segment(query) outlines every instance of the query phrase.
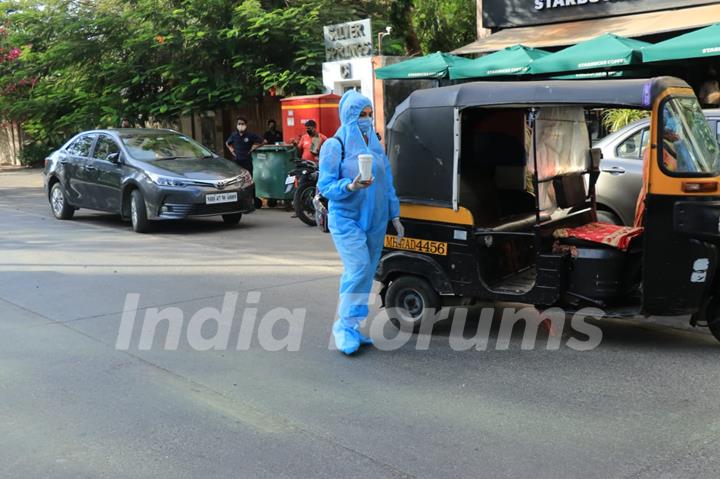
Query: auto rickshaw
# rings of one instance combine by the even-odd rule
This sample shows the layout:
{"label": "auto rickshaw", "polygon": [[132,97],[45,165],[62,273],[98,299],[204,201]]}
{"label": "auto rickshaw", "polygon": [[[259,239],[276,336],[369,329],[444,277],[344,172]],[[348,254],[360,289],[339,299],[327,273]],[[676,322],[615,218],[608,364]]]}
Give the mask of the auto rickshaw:
{"label": "auto rickshaw", "polygon": [[[398,242],[390,225],[376,279],[382,283],[381,297],[394,323],[415,329],[436,309],[463,300],[519,302],[542,307],[560,306],[570,310],[588,306],[600,307],[608,316],[662,315],[669,316],[691,315],[691,324],[707,326],[720,340],[720,285],[716,275],[720,237],[720,148],[689,85],[673,77],[645,79],[584,81],[476,82],[413,92],[397,109],[388,127],[388,148],[406,236]],[[646,110],[650,117],[651,142],[645,156],[644,186],[634,228],[597,223],[594,186],[599,176],[600,151],[592,148],[586,113],[595,108],[628,108]]]}

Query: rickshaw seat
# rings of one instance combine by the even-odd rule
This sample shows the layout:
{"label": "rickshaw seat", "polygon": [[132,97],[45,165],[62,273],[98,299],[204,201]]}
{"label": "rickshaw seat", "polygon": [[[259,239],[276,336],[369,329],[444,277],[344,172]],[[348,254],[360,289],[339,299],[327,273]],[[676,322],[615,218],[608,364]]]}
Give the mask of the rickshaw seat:
{"label": "rickshaw seat", "polygon": [[628,251],[634,240],[643,233],[643,228],[637,227],[629,227],[597,222],[592,222],[581,226],[573,228],[561,228],[553,232],[553,235],[560,243],[572,246],[592,248],[611,248],[623,251]]}
{"label": "rickshaw seat", "polygon": [[605,249],[614,249],[613,246],[601,243],[573,237],[566,238],[562,238],[558,240],[560,244],[584,248]]}

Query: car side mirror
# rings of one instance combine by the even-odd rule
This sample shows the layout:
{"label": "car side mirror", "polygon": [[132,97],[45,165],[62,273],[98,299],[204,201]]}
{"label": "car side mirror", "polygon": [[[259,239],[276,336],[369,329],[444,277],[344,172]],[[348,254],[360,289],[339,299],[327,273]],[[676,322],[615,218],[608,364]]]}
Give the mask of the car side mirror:
{"label": "car side mirror", "polygon": [[112,163],[115,164],[120,164],[120,153],[118,152],[114,153],[112,153],[107,156],[106,159]]}

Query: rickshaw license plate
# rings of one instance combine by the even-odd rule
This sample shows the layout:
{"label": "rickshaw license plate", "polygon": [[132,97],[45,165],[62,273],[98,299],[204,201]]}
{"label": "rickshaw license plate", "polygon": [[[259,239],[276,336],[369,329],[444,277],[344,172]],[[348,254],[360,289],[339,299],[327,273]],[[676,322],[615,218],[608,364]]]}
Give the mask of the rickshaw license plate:
{"label": "rickshaw license plate", "polygon": [[227,193],[211,194],[206,195],[206,204],[215,204],[232,202],[237,201],[238,197],[236,191],[231,193]]}
{"label": "rickshaw license plate", "polygon": [[396,235],[385,235],[384,246],[387,248],[397,249],[420,252],[437,255],[447,255],[447,243],[413,238],[404,238],[398,243]]}

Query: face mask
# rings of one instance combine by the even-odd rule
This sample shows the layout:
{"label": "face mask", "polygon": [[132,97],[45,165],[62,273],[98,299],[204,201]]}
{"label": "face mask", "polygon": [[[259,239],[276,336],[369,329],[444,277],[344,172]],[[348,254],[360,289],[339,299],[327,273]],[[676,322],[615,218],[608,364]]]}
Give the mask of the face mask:
{"label": "face mask", "polygon": [[372,120],[369,118],[360,118],[358,121],[358,126],[361,132],[365,135],[369,133],[372,126]]}
{"label": "face mask", "polygon": [[313,130],[311,129],[306,129],[307,134],[312,136],[313,134]]}
{"label": "face mask", "polygon": [[238,131],[242,133],[243,132],[247,129],[247,126],[245,125],[238,125],[237,127]]}

